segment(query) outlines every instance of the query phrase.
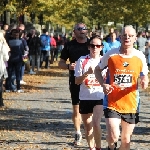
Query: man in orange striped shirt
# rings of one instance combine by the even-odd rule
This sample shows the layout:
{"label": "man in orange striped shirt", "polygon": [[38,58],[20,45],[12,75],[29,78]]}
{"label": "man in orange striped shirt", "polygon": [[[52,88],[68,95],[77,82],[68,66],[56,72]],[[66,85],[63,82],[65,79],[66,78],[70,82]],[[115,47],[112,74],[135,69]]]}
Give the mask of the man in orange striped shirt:
{"label": "man in orange striped shirt", "polygon": [[[140,77],[141,81],[141,85],[143,89],[147,89],[149,80],[148,77],[148,68],[146,63],[146,59],[143,53],[133,48],[133,45],[136,40],[136,31],[132,26],[128,25],[128,26],[124,27],[122,32],[121,39],[121,47],[113,49],[105,54],[98,66],[96,67],[95,74],[97,79],[103,87],[103,89],[105,94],[105,98],[103,103],[104,107],[104,112],[106,120],[108,150],[116,150],[116,146],[115,142],[117,142],[120,134],[120,127],[119,129],[120,123],[122,128],[121,137],[121,145],[119,150],[130,150],[130,139],[134,129],[135,124],[139,122],[139,109],[140,101],[138,87],[138,78]],[[105,84],[101,75],[101,71],[108,67],[107,79]]]}

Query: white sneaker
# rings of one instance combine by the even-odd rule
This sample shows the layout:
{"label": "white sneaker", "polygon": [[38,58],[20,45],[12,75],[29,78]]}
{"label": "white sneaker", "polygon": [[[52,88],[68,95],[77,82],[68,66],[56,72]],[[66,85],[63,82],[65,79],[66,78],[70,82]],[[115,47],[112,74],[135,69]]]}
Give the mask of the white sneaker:
{"label": "white sneaker", "polygon": [[77,146],[81,145],[82,135],[80,134],[75,134],[74,145],[78,145]]}
{"label": "white sneaker", "polygon": [[24,85],[28,84],[22,80],[21,79],[20,84]]}
{"label": "white sneaker", "polygon": [[23,93],[25,92],[21,89],[16,91],[19,93]]}
{"label": "white sneaker", "polygon": [[5,90],[6,93],[9,93],[11,91],[9,90]]}
{"label": "white sneaker", "polygon": [[31,71],[28,73],[32,75],[37,74],[35,73],[37,72]]}

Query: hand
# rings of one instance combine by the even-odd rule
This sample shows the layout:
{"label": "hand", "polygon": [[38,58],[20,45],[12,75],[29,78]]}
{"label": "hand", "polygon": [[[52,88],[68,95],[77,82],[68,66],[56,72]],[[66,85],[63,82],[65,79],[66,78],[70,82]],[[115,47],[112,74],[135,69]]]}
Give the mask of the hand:
{"label": "hand", "polygon": [[143,89],[146,89],[148,87],[148,83],[143,80],[142,79],[140,83]]}
{"label": "hand", "polygon": [[88,71],[85,73],[89,74],[93,74],[95,69],[95,67],[91,67],[93,66],[89,67]]}
{"label": "hand", "polygon": [[104,84],[102,85],[103,89],[103,92],[107,95],[113,91],[114,89],[114,87],[108,84]]}
{"label": "hand", "polygon": [[69,66],[69,70],[75,70],[75,66],[76,64],[75,63],[71,63]]}
{"label": "hand", "polygon": [[143,89],[146,89],[148,86],[149,81],[149,77],[146,75],[147,76],[142,76],[140,77],[141,79],[140,83]]}

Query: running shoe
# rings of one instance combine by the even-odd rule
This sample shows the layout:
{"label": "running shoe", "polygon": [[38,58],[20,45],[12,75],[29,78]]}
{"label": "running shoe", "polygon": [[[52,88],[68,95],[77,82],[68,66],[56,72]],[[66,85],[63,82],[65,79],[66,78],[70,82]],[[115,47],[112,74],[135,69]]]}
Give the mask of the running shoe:
{"label": "running shoe", "polygon": [[[113,143],[115,144],[115,146],[114,150],[117,150],[117,142]],[[109,146],[108,145],[108,150],[110,150]]]}
{"label": "running shoe", "polygon": [[74,145],[78,145],[77,146],[81,145],[82,135],[80,134],[75,134],[75,136]]}

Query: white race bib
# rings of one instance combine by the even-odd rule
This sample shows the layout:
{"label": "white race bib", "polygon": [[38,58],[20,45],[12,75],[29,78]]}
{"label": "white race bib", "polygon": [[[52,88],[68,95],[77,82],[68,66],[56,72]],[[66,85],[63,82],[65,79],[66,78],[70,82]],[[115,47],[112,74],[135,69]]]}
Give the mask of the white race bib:
{"label": "white race bib", "polygon": [[99,82],[96,80],[98,79],[96,79],[94,74],[92,74],[88,75],[88,76],[85,80],[85,84],[87,87],[96,86],[100,86]]}
{"label": "white race bib", "polygon": [[114,74],[114,84],[119,86],[120,87],[124,87],[125,88],[133,86],[132,85],[132,74]]}

